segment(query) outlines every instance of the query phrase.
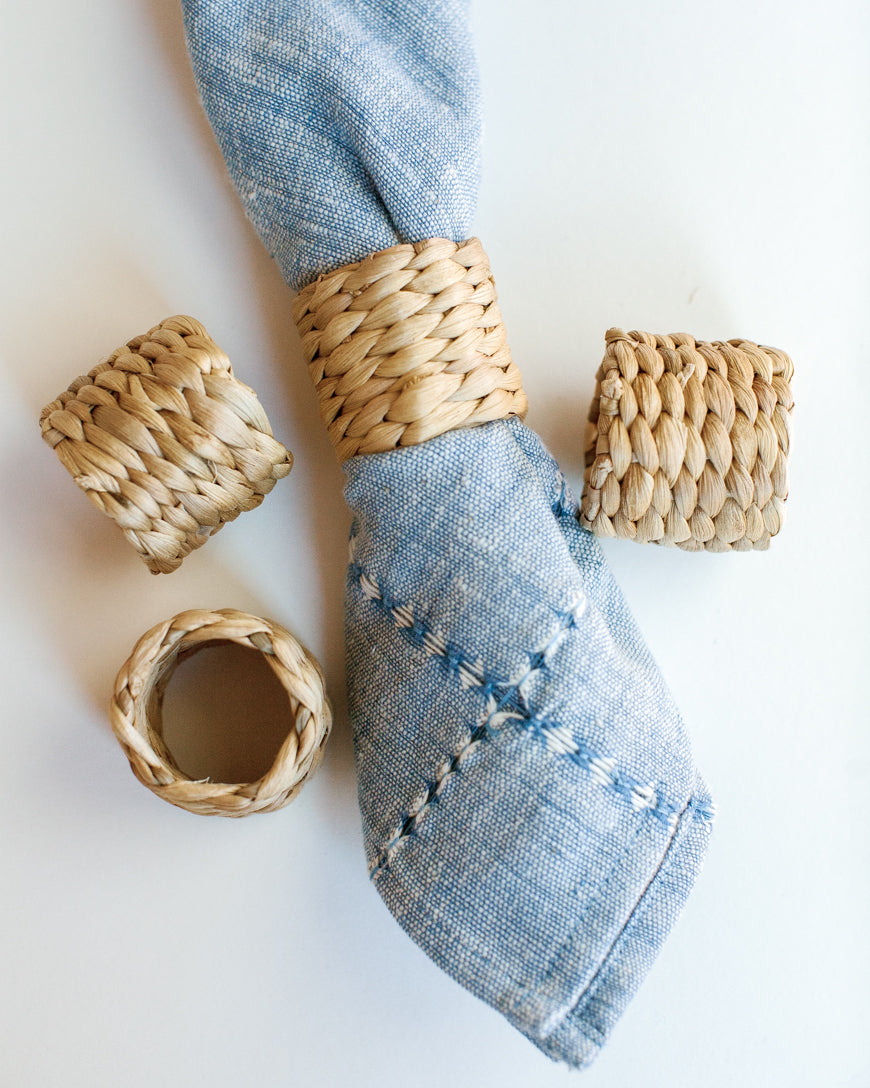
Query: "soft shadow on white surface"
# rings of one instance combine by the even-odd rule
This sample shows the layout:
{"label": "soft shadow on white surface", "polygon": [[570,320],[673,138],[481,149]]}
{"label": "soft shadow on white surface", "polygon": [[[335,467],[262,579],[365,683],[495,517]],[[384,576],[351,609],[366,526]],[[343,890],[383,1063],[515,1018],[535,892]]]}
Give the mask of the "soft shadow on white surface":
{"label": "soft shadow on white surface", "polygon": [[285,691],[263,656],[253,650],[232,644],[208,647],[179,663],[166,689],[162,707],[162,735],[176,765],[192,779],[228,783],[253,783],[268,772],[282,744],[294,727],[294,716]]}

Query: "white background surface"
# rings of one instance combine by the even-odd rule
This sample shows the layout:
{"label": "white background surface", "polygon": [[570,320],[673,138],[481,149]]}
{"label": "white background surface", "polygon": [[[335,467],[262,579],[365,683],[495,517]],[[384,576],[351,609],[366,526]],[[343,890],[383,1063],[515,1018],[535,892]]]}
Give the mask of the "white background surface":
{"label": "white background surface", "polygon": [[[0,1081],[16,1088],[149,1088],[157,1086],[557,1086],[574,1079],[434,968],[394,924],[366,879],[343,694],[341,607],[347,514],[290,318],[290,295],[242,215],[194,93],[175,0],[47,0],[6,9],[2,31],[2,295],[0,301],[2,492],[2,721],[0,725]],[[486,170],[477,227],[491,255],[511,340],[532,401],[531,421],[578,484],[584,420],[607,326],[689,332],[706,339],[742,336],[788,349],[795,361],[796,415],[787,528],[765,555],[697,556],[612,541],[604,548],[690,725],[698,760],[721,812],[704,873],[660,959],[584,1083],[588,1086],[870,1086],[870,826],[867,691],[867,469],[870,122],[870,10],[862,1],[732,0],[727,4],[478,0],[475,17],[487,105]],[[152,578],[112,524],[93,511],[38,435],[39,408],[121,342],[178,311],[199,316],[261,398],[297,465],[257,512],[243,516],[170,577]],[[284,812],[240,821],[198,818],[159,802],[133,779],[104,715],[115,672],[144,629],[184,608],[226,605],[272,616],[288,625],[323,661],[338,725],[319,775]],[[181,710],[201,705],[193,678],[177,674]],[[266,716],[265,699],[249,689],[242,700]],[[237,661],[229,677],[245,693]]]}

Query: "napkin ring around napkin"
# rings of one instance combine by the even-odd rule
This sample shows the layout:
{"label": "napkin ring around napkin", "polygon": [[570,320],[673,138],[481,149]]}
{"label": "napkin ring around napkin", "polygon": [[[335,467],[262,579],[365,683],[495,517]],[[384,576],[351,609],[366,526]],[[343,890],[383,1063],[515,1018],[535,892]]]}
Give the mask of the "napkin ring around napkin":
{"label": "napkin ring around napkin", "polygon": [[782,351],[743,340],[707,343],[682,333],[667,336],[610,329],[606,335],[606,353],[596,376],[597,384],[589,415],[584,494],[581,503],[581,524],[601,536],[620,537],[696,551],[764,550],[782,527],[788,487],[787,472],[793,404],[791,385],[793,361]]}
{"label": "napkin ring around napkin", "polygon": [[[110,723],[136,777],[161,799],[197,814],[242,817],[253,813],[274,811],[288,804],[318,767],[332,724],[331,708],[325,694],[323,676],[319,664],[286,629],[275,622],[227,608],[215,611],[191,610],[155,626],[141,637],[118,674],[110,707]],[[231,642],[261,653],[287,694],[293,724],[269,771],[254,783],[219,783],[193,780],[176,765],[163,737],[162,704],[167,685],[179,662],[210,645]]]}
{"label": "napkin ring around napkin", "polygon": [[230,361],[199,322],[185,315],[168,319],[119,348],[44,408],[39,419],[43,437],[94,505],[115,520],[153,574],[176,570],[186,556],[240,513],[258,506],[277,480],[291,472],[292,456],[273,436],[267,416],[254,391],[234,377]]}
{"label": "napkin ring around napkin", "polygon": [[298,293],[292,313],[303,342],[304,357],[319,398],[321,415],[340,460],[417,444],[458,427],[472,426],[513,415],[523,418],[528,408],[519,370],[512,361],[487,256],[478,238],[459,243],[437,238],[413,244],[396,245],[324,275]]}

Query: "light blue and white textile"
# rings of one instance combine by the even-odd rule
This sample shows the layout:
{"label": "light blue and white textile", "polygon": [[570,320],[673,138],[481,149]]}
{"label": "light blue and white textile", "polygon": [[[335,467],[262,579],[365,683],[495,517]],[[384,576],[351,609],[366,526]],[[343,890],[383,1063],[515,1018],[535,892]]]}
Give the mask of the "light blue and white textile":
{"label": "light blue and white textile", "polygon": [[[421,445],[346,461],[346,497],[354,516],[346,591],[347,671],[365,842],[372,881],[399,923],[439,966],[502,1014],[550,1057],[582,1068],[595,1056],[655,957],[689,892],[706,846],[711,822],[711,799],[695,768],[681,718],[592,536],[578,526],[576,505],[556,464],[535,434],[514,418],[450,432]],[[183,0],[189,48],[203,102],[246,210],[293,288],[388,245],[439,236],[461,241],[472,233],[479,170],[480,118],[478,83],[465,2],[446,0]]]}

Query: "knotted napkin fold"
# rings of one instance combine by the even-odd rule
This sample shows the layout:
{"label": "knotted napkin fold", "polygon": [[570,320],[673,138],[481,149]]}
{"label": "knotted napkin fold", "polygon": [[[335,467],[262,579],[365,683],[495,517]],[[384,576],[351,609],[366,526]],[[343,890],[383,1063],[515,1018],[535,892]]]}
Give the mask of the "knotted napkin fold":
{"label": "knotted napkin fold", "polygon": [[[592,536],[580,527],[576,502],[544,444],[513,414],[384,452],[358,453],[345,461],[345,495],[353,514],[346,592],[347,675],[365,845],[372,880],[399,923],[441,968],[493,1007],[552,1058],[580,1068],[593,1059],[651,964],[690,890],[708,840],[712,803],[694,765],[681,718]],[[248,214],[294,289],[383,248],[437,237],[460,242],[471,234],[479,174],[480,108],[467,5],[459,0],[219,0],[183,0],[188,43],[202,100]]]}

